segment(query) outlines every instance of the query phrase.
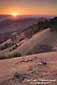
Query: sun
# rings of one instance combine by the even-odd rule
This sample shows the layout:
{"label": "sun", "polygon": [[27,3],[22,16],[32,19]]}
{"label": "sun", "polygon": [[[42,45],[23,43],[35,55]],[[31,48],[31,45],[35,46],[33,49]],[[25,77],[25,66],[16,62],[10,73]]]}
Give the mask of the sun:
{"label": "sun", "polygon": [[14,12],[10,14],[12,15],[10,16],[16,17],[20,14]]}

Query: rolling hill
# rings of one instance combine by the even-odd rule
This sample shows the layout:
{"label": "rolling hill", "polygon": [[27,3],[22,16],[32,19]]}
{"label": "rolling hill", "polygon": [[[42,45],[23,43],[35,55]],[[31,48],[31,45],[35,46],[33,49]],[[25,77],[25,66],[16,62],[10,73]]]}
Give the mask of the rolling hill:
{"label": "rolling hill", "polygon": [[[33,35],[31,39],[29,39],[21,44],[21,46],[19,46],[15,49],[13,51],[9,52],[8,53],[12,54],[16,52],[18,52],[22,54],[22,55],[31,54],[38,52],[39,52],[40,48],[37,49],[37,47],[39,47],[41,45],[46,45],[51,47],[51,52],[53,48],[56,47],[57,47],[57,33],[55,32],[51,32],[49,28],[47,29],[35,34],[36,35]],[[43,48],[44,53],[46,50],[47,48],[48,50],[47,46],[45,50]],[[48,36],[47,37],[47,35],[48,35]],[[31,52],[31,53],[30,54],[30,52]],[[6,54],[7,54],[7,53],[6,52]]]}

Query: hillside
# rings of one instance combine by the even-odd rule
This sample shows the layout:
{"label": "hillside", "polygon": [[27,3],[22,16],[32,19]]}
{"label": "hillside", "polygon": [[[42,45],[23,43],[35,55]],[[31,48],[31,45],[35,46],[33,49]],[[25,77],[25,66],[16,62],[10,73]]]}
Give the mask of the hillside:
{"label": "hillside", "polygon": [[[0,60],[0,68],[1,66],[0,73],[0,85],[35,85],[35,82],[36,84],[38,80],[41,81],[41,79],[46,80],[52,80],[47,84],[50,85],[57,85],[57,52],[48,52],[50,53],[47,53],[37,54],[38,55],[34,54],[36,55],[25,56],[18,58],[8,59],[4,60]],[[37,81],[32,81],[35,80]]]}
{"label": "hillside", "polygon": [[21,17],[19,20],[19,18],[15,20],[9,19],[11,18],[6,18],[6,19],[2,21],[1,19],[0,24],[0,33],[2,33],[13,32],[19,30],[20,32],[29,26],[35,23],[36,21],[37,23],[37,19],[33,18],[25,18],[21,19]]}
{"label": "hillside", "polygon": [[38,19],[32,18],[18,18],[17,20],[13,20],[7,17],[4,17],[3,19],[3,16],[1,20],[0,18],[0,43],[4,42],[6,40],[8,40],[6,39],[13,37],[10,35],[14,32],[18,32],[19,34],[25,29],[26,29],[33,24],[37,22]]}
{"label": "hillside", "polygon": [[[57,20],[56,16],[55,18],[49,19],[43,18],[39,18],[37,19],[39,20],[35,19],[37,22],[37,24],[34,20],[35,23],[30,26],[30,25],[26,28],[22,28],[23,31],[21,33],[20,30],[12,32],[8,32],[1,35],[5,37],[1,38],[1,40],[4,42],[1,42],[0,47],[0,59],[3,58],[1,59],[6,58],[11,58],[11,56],[16,57],[21,56],[19,57],[26,55],[34,54],[39,53],[48,52],[57,51],[57,34],[56,30],[57,24],[56,26]],[[5,24],[9,23],[9,25],[13,23],[13,24],[16,23],[16,24],[19,23],[19,20],[21,24],[22,23],[25,21],[27,24],[27,20],[28,22],[32,20],[33,22],[33,19],[31,18],[24,18],[26,19],[21,19],[21,22],[19,19],[16,21],[17,20],[13,21],[11,19],[8,23],[8,20],[3,24],[7,25]],[[17,26],[16,27],[17,29]],[[10,28],[11,30],[11,27]]]}
{"label": "hillside", "polygon": [[[1,66],[0,73],[0,85],[39,85],[39,83],[43,85],[45,84],[50,85],[57,85],[57,17],[51,18],[52,19],[46,18],[41,18],[43,17],[39,18],[24,18],[16,20],[12,20],[7,18],[7,19],[4,18],[0,19],[1,20],[3,21],[0,21],[0,33],[2,28],[2,31],[4,31],[4,33],[1,33],[0,36],[0,68]],[[6,31],[8,32],[5,32]]]}
{"label": "hillside", "polygon": [[[26,54],[33,54],[33,53],[39,52],[40,48],[36,48],[42,45],[43,46],[47,45],[46,49],[43,48],[41,48],[43,50],[43,52],[45,52],[47,48],[48,49],[48,47],[51,48],[49,51],[52,51],[54,47],[57,47],[57,33],[56,32],[51,32],[49,28],[38,33],[37,33],[36,34],[32,36],[32,38],[25,40],[22,44],[12,51],[10,52],[6,50],[5,52],[2,52],[3,54],[5,53],[6,54],[8,53],[8,54],[12,54],[16,52],[18,52],[21,53],[22,55],[26,55]],[[54,49],[57,50],[57,49]],[[48,36],[47,35],[48,35]],[[47,50],[48,51],[48,50]],[[1,53],[1,52],[0,52]]]}

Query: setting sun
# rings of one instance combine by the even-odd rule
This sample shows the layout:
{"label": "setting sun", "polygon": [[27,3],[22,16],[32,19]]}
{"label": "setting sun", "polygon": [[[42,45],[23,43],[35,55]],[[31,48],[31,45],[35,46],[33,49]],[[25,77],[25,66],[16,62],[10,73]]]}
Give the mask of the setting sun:
{"label": "setting sun", "polygon": [[16,13],[15,12],[11,13],[12,14],[10,15],[15,17],[19,15],[19,13]]}

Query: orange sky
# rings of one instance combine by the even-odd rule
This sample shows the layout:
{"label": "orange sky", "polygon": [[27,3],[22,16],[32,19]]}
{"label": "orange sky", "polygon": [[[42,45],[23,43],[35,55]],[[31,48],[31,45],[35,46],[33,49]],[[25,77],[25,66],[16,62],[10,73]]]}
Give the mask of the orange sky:
{"label": "orange sky", "polygon": [[[0,7],[0,16],[2,14],[6,15],[4,14],[12,15],[10,14],[15,13],[19,15],[56,15],[57,17],[57,0],[19,0],[21,1],[13,0],[1,0],[0,3],[1,4]],[[4,1],[4,2],[3,3],[3,1]],[[15,1],[15,2],[14,3],[14,1]],[[25,2],[26,2],[26,3],[25,4]]]}
{"label": "orange sky", "polygon": [[2,9],[0,7],[0,14],[6,14],[11,15],[12,13],[16,13],[20,15],[57,15],[57,12],[55,8],[55,10],[48,8],[33,8],[35,7],[31,8],[23,8],[23,10],[20,6],[20,8],[10,8],[6,9],[8,8]]}

